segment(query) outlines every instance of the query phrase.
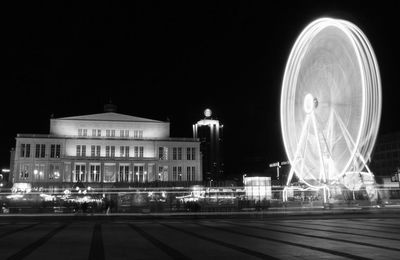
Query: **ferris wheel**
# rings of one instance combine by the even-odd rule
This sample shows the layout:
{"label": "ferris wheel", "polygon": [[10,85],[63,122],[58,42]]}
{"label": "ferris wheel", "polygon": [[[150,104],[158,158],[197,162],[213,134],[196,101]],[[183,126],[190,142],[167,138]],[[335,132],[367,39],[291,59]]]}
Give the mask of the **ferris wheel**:
{"label": "ferris wheel", "polygon": [[281,127],[285,150],[291,165],[291,170],[286,184],[289,185],[294,174],[298,177],[299,181],[314,189],[321,189],[338,182],[347,183],[343,180],[347,174],[356,173],[374,177],[367,165],[377,136],[381,114],[381,84],[377,61],[369,41],[360,29],[350,22],[337,19],[323,18],[314,21],[305,28],[295,42],[286,65],[281,94]]}

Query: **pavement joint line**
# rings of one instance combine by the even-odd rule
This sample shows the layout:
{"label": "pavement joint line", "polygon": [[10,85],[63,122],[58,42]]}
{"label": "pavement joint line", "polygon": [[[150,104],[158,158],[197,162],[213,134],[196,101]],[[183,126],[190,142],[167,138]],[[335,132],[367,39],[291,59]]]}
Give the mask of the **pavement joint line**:
{"label": "pavement joint line", "polygon": [[197,223],[195,224],[212,229],[215,229],[240,235],[245,236],[251,237],[264,240],[276,242],[290,245],[299,247],[304,248],[310,249],[315,251],[319,251],[335,255],[349,258],[354,259],[372,259],[370,258],[363,257],[356,255],[352,254],[333,250],[329,249],[316,247],[292,242],[283,240],[256,235],[252,235],[247,233],[228,229],[220,227],[215,227],[203,224]]}
{"label": "pavement joint line", "polygon": [[[271,224],[284,227],[295,228],[300,229],[313,230],[317,231],[334,233],[352,235],[357,236],[374,238],[381,239],[391,240],[396,241],[400,241],[400,239],[399,238],[395,238],[376,236],[372,235],[360,234],[350,232],[334,230],[330,230],[314,228],[307,227],[301,226],[294,226],[286,224],[274,223],[269,223]],[[228,223],[235,224],[235,222],[225,221],[224,222]],[[265,223],[264,226],[268,224],[266,223]]]}
{"label": "pavement joint line", "polygon": [[174,259],[190,259],[190,257],[188,257],[183,254],[179,251],[172,247],[162,242],[156,238],[145,231],[143,229],[132,223],[128,223],[127,225],[129,226],[138,233],[144,238],[155,246]]}
{"label": "pavement joint line", "polygon": [[[388,250],[396,251],[400,251],[400,249],[391,247],[388,247],[380,245],[375,245],[370,243],[362,242],[358,242],[346,239],[334,238],[321,236],[317,235],[305,234],[289,231],[267,228],[251,226],[247,226],[242,224],[236,224],[236,225],[245,227],[252,228],[260,229],[274,232],[283,233],[301,236],[309,237],[313,238],[329,240],[339,242],[350,243],[369,247],[373,247]],[[219,226],[218,229],[222,229]]]}
{"label": "pavement joint line", "polygon": [[278,259],[278,258],[256,251],[229,243],[215,239],[195,233],[184,229],[160,222],[159,223],[159,224],[174,230],[179,231],[186,234],[215,244],[247,254],[262,259]]}
{"label": "pavement joint line", "polygon": [[29,255],[30,254],[35,250],[44,244],[55,235],[63,229],[69,225],[69,223],[66,223],[54,229],[34,242],[25,247],[21,250],[6,259],[11,260],[17,260],[22,259]]}
{"label": "pavement joint line", "polygon": [[[380,223],[369,222],[363,221],[363,222],[362,226],[363,225],[374,227],[379,227],[395,229],[400,229],[400,228],[399,224],[395,225],[397,224]],[[360,224],[359,221],[353,220],[349,220],[349,221],[358,223],[359,224]]]}
{"label": "pavement joint line", "polygon": [[92,236],[91,244],[89,254],[89,260],[103,260],[105,259],[104,254],[104,248],[102,236],[102,227],[100,223],[96,223],[94,226]]}
{"label": "pavement joint line", "polygon": [[33,227],[39,224],[40,223],[33,223],[33,224],[12,230],[10,230],[4,233],[0,234],[0,238],[2,238],[9,235],[25,230]]}
{"label": "pavement joint line", "polygon": [[[386,233],[399,235],[400,233],[396,231],[381,230],[373,229],[368,229],[356,227],[341,226],[337,225],[331,225],[323,223],[320,224],[308,222],[307,224],[310,225],[323,226],[337,228],[341,228],[350,229],[366,231],[373,231],[382,233]],[[296,221],[293,223],[301,223],[303,222]],[[372,228],[374,228],[373,226]]]}

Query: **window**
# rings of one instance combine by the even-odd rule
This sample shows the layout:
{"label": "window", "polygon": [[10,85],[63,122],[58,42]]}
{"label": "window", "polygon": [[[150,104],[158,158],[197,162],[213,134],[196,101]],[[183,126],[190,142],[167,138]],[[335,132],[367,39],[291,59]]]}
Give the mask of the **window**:
{"label": "window", "polygon": [[85,181],[86,169],[86,165],[84,164],[76,164],[75,167],[74,182],[78,182],[79,181],[83,182]]}
{"label": "window", "polygon": [[194,148],[191,148],[192,154],[192,160],[196,160],[196,148],[192,147]]}
{"label": "window", "polygon": [[62,145],[58,144],[56,146],[56,158],[60,158],[61,154],[61,146]]}
{"label": "window", "polygon": [[120,137],[125,137],[124,132],[124,130],[120,130]]}
{"label": "window", "polygon": [[41,147],[41,155],[40,153],[41,157],[41,158],[45,158],[45,146],[46,148],[45,144],[42,144]]}
{"label": "window", "polygon": [[168,148],[166,147],[159,147],[159,152],[158,157],[159,155],[159,160],[168,160]]}
{"label": "window", "polygon": [[101,130],[99,129],[97,129],[97,136],[100,137],[101,135]]}
{"label": "window", "polygon": [[139,148],[140,147],[136,146],[134,148],[134,157],[139,157]]}
{"label": "window", "polygon": [[100,180],[100,165],[98,164],[91,164],[90,167],[90,175],[89,182],[99,182]]}
{"label": "window", "polygon": [[82,136],[82,129],[78,129],[78,136]]}
{"label": "window", "polygon": [[185,159],[190,160],[191,160],[191,148],[187,148],[186,151],[187,158]]}
{"label": "window", "polygon": [[48,179],[51,180],[56,180],[60,179],[60,169],[59,165],[56,165],[50,164],[50,169]]}
{"label": "window", "polygon": [[161,181],[163,180],[163,167],[161,166],[159,166],[158,173],[158,180]]}
{"label": "window", "polygon": [[82,149],[81,152],[82,153],[81,156],[85,157],[86,155],[86,145],[82,145],[81,148]]}
{"label": "window", "polygon": [[111,146],[111,157],[115,157],[115,146]]}
{"label": "window", "polygon": [[51,146],[50,154],[50,158],[54,158],[55,156],[55,146],[53,143]]}
{"label": "window", "polygon": [[35,147],[35,158],[39,158],[40,156],[40,144],[36,144]]}
{"label": "window", "polygon": [[120,146],[120,157],[124,157],[125,155],[125,147],[124,146]]}
{"label": "window", "polygon": [[178,181],[182,181],[182,167],[180,166],[178,166]]}
{"label": "window", "polygon": [[125,146],[125,156],[128,157],[129,157],[129,146]]}
{"label": "window", "polygon": [[111,137],[115,137],[115,130],[111,130]]}
{"label": "window", "polygon": [[145,147],[141,146],[139,148],[139,157],[142,158],[144,157],[144,148]]}
{"label": "window", "polygon": [[177,160],[177,149],[175,146],[173,149],[173,158],[171,159],[176,160]]}
{"label": "window", "polygon": [[129,130],[125,130],[125,137],[129,137]]}
{"label": "window", "polygon": [[[44,176],[45,166],[44,164],[35,164],[35,167],[33,172],[34,180],[38,181],[42,181],[44,180]],[[51,169],[52,171],[52,168]]]}
{"label": "window", "polygon": [[87,136],[87,129],[83,129],[83,136]]}
{"label": "window", "polygon": [[96,129],[92,129],[92,136],[95,137],[97,136],[97,130]]}
{"label": "window", "polygon": [[139,138],[143,138],[143,131],[141,129],[138,134],[139,134]]}
{"label": "window", "polygon": [[21,144],[20,153],[20,157],[25,157],[26,145],[27,144]]}
{"label": "window", "polygon": [[96,146],[96,156],[99,157],[100,157],[101,153],[101,146]]}
{"label": "window", "polygon": [[81,147],[82,146],[78,145],[76,147],[76,156],[80,156],[81,152]]}
{"label": "window", "polygon": [[147,173],[144,172],[144,166],[134,166],[134,181],[137,182],[145,182],[147,180],[146,177]]}
{"label": "window", "polygon": [[30,156],[30,144],[21,144],[20,157],[24,157],[29,158]]}
{"label": "window", "polygon": [[23,163],[20,167],[20,179],[24,179],[25,180],[29,178],[29,165],[24,165]]}
{"label": "window", "polygon": [[110,146],[106,146],[106,157],[110,157]]}
{"label": "window", "polygon": [[192,181],[195,181],[196,179],[196,174],[195,167],[192,167]]}
{"label": "window", "polygon": [[26,144],[26,146],[25,157],[28,158],[30,157],[30,144]]}
{"label": "window", "polygon": [[134,137],[135,139],[139,139],[143,138],[143,130],[134,130]]}
{"label": "window", "polygon": [[106,131],[106,137],[110,137],[110,130],[108,128]]}
{"label": "window", "polygon": [[182,160],[182,148],[180,147],[176,150],[178,150],[178,158],[176,159],[181,160]]}
{"label": "window", "polygon": [[177,181],[177,168],[175,165],[173,168],[173,181]]}
{"label": "window", "polygon": [[186,175],[187,179],[186,177],[187,181],[190,181],[191,177],[191,167],[187,167],[187,177]]}
{"label": "window", "polygon": [[119,181],[122,182],[130,182],[132,178],[128,175],[130,175],[129,172],[129,165],[120,165],[119,168]]}
{"label": "window", "polygon": [[91,147],[91,157],[95,157],[96,153],[96,148],[93,144]]}
{"label": "window", "polygon": [[104,182],[115,182],[116,176],[115,171],[116,167],[115,164],[104,164]]}

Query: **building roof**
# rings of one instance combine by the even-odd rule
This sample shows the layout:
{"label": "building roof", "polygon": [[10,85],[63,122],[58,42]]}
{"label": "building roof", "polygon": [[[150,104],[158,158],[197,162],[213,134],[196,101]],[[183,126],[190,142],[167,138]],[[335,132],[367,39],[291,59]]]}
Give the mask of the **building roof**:
{"label": "building roof", "polygon": [[72,120],[93,121],[108,121],[127,122],[140,122],[159,123],[163,123],[165,122],[161,121],[150,119],[132,116],[118,113],[111,112],[108,112],[104,113],[92,114],[88,115],[76,116],[69,117],[55,118],[58,120]]}

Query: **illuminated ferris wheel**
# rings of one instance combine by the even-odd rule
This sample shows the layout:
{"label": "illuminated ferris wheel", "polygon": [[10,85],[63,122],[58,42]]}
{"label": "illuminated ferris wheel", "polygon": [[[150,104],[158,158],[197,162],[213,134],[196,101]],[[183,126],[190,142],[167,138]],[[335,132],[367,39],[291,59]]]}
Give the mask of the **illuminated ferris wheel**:
{"label": "illuminated ferris wheel", "polygon": [[381,113],[381,82],[377,62],[371,46],[366,37],[357,26],[347,21],[328,18],[323,18],[314,21],[304,29],[294,44],[287,62],[283,81],[281,97],[281,125],[284,144],[291,167],[287,182],[289,186],[294,173],[300,181],[311,188],[319,189],[338,182],[346,184],[345,175],[349,176],[354,173],[373,176],[367,165],[377,136]]}

